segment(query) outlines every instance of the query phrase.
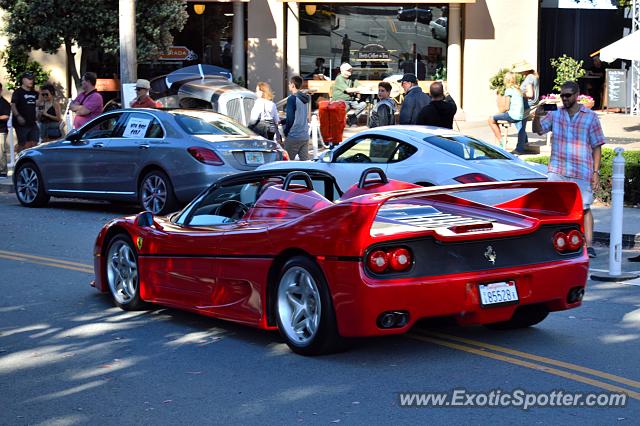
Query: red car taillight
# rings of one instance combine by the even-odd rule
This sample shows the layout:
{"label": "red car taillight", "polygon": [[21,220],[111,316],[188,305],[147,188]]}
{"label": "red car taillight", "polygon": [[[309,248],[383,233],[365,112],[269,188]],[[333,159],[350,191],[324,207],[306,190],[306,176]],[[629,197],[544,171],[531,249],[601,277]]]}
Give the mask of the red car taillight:
{"label": "red car taillight", "polygon": [[410,268],[412,261],[412,255],[409,249],[400,247],[402,248],[392,248],[376,250],[373,251],[368,254],[366,262],[368,267],[372,272],[380,274],[386,272],[403,272]]}
{"label": "red car taillight", "polygon": [[290,159],[288,152],[285,150],[284,149],[282,153],[283,157],[283,161],[289,161]]}
{"label": "red car taillight", "polygon": [[455,178],[454,179],[459,182],[463,184],[489,182],[497,181],[496,180],[488,176],[481,173],[470,173],[468,174],[462,175]]}
{"label": "red car taillight", "polygon": [[387,268],[389,264],[388,257],[387,253],[381,250],[377,250],[372,252],[368,255],[367,262],[369,269],[376,273],[380,273],[384,272]]}
{"label": "red car taillight", "polygon": [[202,163],[209,165],[219,166],[224,164],[223,160],[212,150],[206,148],[198,147],[189,147],[187,150],[195,159]]}
{"label": "red car taillight", "polygon": [[568,232],[563,232],[559,231],[554,234],[552,242],[554,247],[556,251],[561,252],[572,252],[577,250],[581,248],[584,244],[584,238],[581,232],[575,229]]}
{"label": "red car taillight", "polygon": [[568,250],[573,251],[574,251],[582,247],[584,243],[584,239],[582,233],[577,230],[572,230],[567,234]]}

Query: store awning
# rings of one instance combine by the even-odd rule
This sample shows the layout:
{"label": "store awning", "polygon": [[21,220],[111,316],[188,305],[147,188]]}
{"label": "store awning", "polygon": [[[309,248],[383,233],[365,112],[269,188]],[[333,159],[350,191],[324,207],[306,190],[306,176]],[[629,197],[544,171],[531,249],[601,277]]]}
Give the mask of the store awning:
{"label": "store awning", "polygon": [[631,60],[640,61],[640,48],[637,47],[640,45],[640,29],[623,38],[605,47],[600,50],[600,58],[602,61],[610,63],[618,59]]}

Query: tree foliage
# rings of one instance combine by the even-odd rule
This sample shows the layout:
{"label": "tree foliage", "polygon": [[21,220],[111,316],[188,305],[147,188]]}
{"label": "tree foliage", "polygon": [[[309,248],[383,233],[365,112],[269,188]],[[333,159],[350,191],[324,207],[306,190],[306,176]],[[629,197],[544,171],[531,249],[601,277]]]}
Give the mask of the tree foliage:
{"label": "tree foliage", "polygon": [[[117,53],[119,47],[118,0],[0,0],[0,7],[8,12],[4,31],[8,36],[13,49],[27,51],[34,49],[41,49],[48,53],[55,53],[64,46],[68,54],[72,54],[71,48],[75,43],[85,51],[112,53]],[[172,32],[181,31],[188,17],[184,0],[137,0],[136,9],[136,21],[138,61],[153,60],[171,45],[173,40]],[[79,81],[79,74],[73,64],[72,73],[77,85]],[[84,70],[84,61],[81,61],[80,75]]]}
{"label": "tree foliage", "polygon": [[560,91],[563,84],[568,81],[573,81],[577,82],[579,78],[585,75],[586,71],[582,68],[583,60],[578,61],[564,54],[560,57],[550,59],[550,63],[556,74],[553,89]]}

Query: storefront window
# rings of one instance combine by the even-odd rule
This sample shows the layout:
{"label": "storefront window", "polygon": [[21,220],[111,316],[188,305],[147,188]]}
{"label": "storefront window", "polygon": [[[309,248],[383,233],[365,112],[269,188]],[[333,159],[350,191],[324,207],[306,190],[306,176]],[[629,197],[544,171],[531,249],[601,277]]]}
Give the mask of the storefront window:
{"label": "storefront window", "polygon": [[354,77],[363,80],[380,80],[388,76],[410,72],[415,73],[419,80],[446,79],[447,24],[448,14],[448,6],[408,3],[401,6],[383,6],[375,4],[355,5],[318,5],[312,8],[300,6],[300,73],[307,79],[321,79],[320,73],[332,79],[339,73],[340,63],[349,62],[353,67]]}

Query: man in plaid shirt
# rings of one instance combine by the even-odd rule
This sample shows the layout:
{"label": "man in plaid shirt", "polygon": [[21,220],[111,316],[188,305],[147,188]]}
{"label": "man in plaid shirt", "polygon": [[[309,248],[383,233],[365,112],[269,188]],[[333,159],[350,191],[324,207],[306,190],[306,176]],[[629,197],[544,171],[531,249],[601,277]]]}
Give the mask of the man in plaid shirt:
{"label": "man in plaid shirt", "polygon": [[601,157],[601,146],[606,142],[597,114],[577,102],[579,87],[576,82],[569,81],[562,84],[560,96],[564,107],[546,114],[541,107],[536,110],[533,122],[533,131],[541,135],[553,131],[551,154],[548,171],[548,181],[573,181],[580,187],[584,212],[584,229],[589,257],[595,257],[596,253],[592,246],[593,230],[593,217],[590,206],[593,201],[593,190],[599,186],[599,173]]}

